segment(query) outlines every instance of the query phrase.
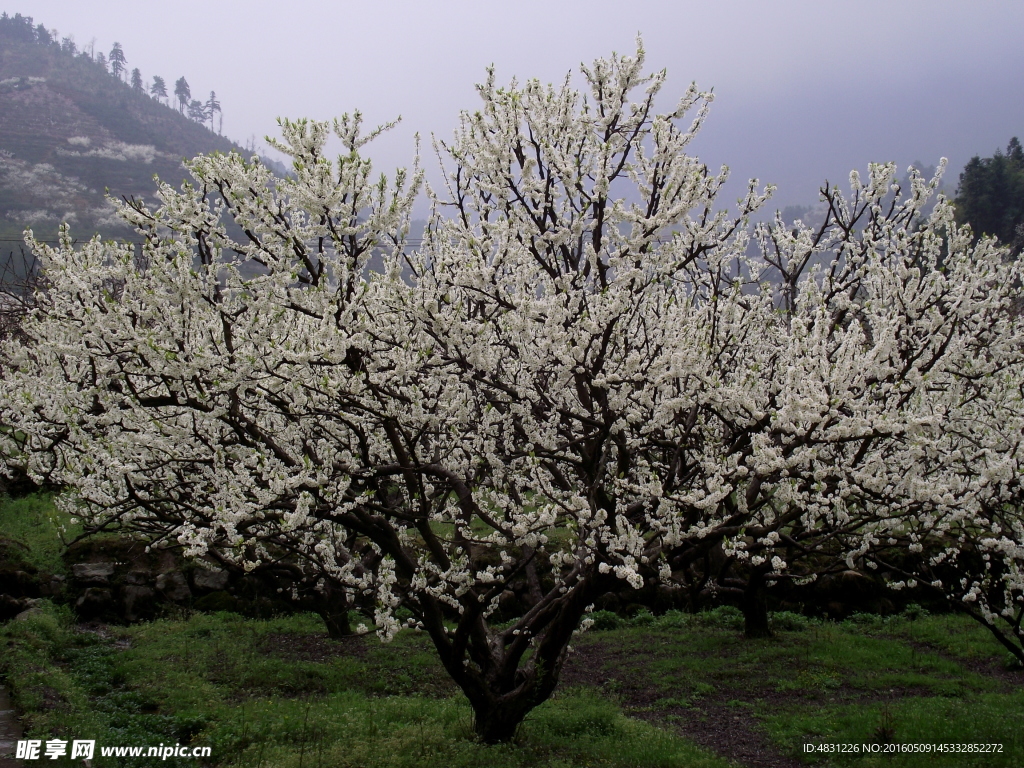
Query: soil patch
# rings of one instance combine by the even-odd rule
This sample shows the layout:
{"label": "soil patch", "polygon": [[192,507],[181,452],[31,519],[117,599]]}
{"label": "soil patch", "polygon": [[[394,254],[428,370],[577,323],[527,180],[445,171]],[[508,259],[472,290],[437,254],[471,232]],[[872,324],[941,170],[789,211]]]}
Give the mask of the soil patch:
{"label": "soil patch", "polygon": [[[686,658],[707,660],[707,664],[678,668],[660,665],[681,651],[677,648],[661,647],[654,636],[646,645],[621,645],[615,637],[589,637],[577,644],[575,652],[568,658],[560,679],[565,686],[595,687],[617,699],[630,715],[676,731],[709,750],[749,768],[796,768],[802,765],[797,755],[780,751],[757,714],[835,705],[869,706],[901,699],[945,695],[926,685],[851,685],[844,674],[832,674],[819,658],[806,667],[792,651],[778,654],[779,666],[757,662],[757,654],[746,654],[746,660],[728,670],[721,667],[718,657],[744,656],[743,650],[726,641],[720,650],[685,650]],[[1001,694],[1020,690],[1024,672],[1005,668],[998,659],[959,657],[929,643],[884,634],[878,639],[909,645],[919,651],[954,663],[964,670],[996,682]],[[944,675],[932,675],[936,682],[946,679]],[[959,673],[948,680],[955,687]]]}
{"label": "soil patch", "polygon": [[[672,728],[706,749],[749,768],[803,768],[803,764],[778,750],[761,728],[756,718],[744,707],[729,706],[728,702],[747,698],[730,691],[718,691],[711,695],[697,699],[691,706],[671,706],[654,708],[657,702],[664,699],[666,692],[653,690],[643,679],[615,672],[627,669],[636,663],[635,653],[602,646],[595,642],[577,648],[564,667],[561,678],[563,684],[569,686],[597,686],[618,697],[622,706],[632,716],[653,722],[662,727]],[[796,698],[789,694],[777,694],[778,699]]]}
{"label": "soil patch", "polygon": [[688,708],[671,708],[666,711],[673,716],[671,722],[662,714],[656,716],[632,713],[636,716],[656,722],[663,727],[675,727],[678,732],[703,747],[749,768],[805,768],[803,764],[794,758],[780,752],[766,735],[759,728],[756,719],[743,708],[730,707],[721,702],[703,701],[698,705]]}
{"label": "soil patch", "polygon": [[352,657],[364,660],[369,651],[362,637],[357,636],[335,639],[320,636],[286,633],[269,633],[263,639],[260,646],[261,653],[294,662],[326,663],[337,657]]}
{"label": "soil patch", "polygon": [[900,637],[900,641],[916,649],[917,651],[936,655],[945,660],[958,664],[968,671],[978,675],[991,678],[999,682],[1003,693],[1009,693],[1020,689],[1024,683],[1024,670],[1008,668],[997,660],[967,657],[955,655],[940,647],[931,643]]}

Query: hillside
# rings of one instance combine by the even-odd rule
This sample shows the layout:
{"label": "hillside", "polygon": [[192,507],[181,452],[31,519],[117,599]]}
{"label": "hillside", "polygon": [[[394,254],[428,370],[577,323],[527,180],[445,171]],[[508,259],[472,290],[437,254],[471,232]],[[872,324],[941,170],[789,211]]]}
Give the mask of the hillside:
{"label": "hillside", "polygon": [[84,239],[98,231],[109,237],[129,234],[115,218],[104,193],[117,197],[154,198],[154,174],[177,186],[186,176],[181,159],[215,151],[243,151],[238,145],[110,74],[104,65],[75,50],[74,44],[50,39],[44,27],[33,28],[31,19],[17,17],[0,19],[0,245],[4,251],[17,247],[25,227],[30,225],[39,237],[53,237],[61,220],[70,222],[75,239]]}

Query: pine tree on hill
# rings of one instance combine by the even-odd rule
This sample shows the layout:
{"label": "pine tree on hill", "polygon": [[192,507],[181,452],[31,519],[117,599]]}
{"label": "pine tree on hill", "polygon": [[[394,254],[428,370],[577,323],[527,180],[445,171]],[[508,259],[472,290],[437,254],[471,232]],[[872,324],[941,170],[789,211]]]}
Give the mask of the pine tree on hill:
{"label": "pine tree on hill", "polygon": [[179,111],[183,113],[191,98],[191,94],[190,87],[183,75],[175,82],[175,90],[174,92],[179,102]]}
{"label": "pine tree on hill", "polygon": [[104,54],[101,52],[96,55],[95,62],[106,72],[108,71],[108,67],[106,58]]}
{"label": "pine tree on hill", "polygon": [[222,113],[221,106],[218,100],[217,102],[215,91],[211,91],[210,96],[204,106],[207,118],[210,122],[210,129],[213,130],[213,119],[215,113]]}
{"label": "pine tree on hill", "polygon": [[126,61],[121,44],[115,41],[111,50],[108,58],[113,76],[121,79],[122,73],[127,72]]}
{"label": "pine tree on hill", "polygon": [[35,42],[37,38],[33,25],[33,18],[23,16],[19,13],[11,17],[5,12],[0,17],[0,32],[5,37],[14,41],[21,42]]}
{"label": "pine tree on hill", "polygon": [[156,99],[167,99],[168,95],[165,80],[160,76],[154,76],[152,84],[149,89],[150,95]]}
{"label": "pine tree on hill", "polygon": [[200,123],[205,123],[206,119],[206,111],[202,102],[194,98],[190,103],[188,109],[188,115],[190,119]]}
{"label": "pine tree on hill", "polygon": [[140,70],[137,68],[133,68],[131,75],[131,86],[134,91],[144,93],[143,81]]}

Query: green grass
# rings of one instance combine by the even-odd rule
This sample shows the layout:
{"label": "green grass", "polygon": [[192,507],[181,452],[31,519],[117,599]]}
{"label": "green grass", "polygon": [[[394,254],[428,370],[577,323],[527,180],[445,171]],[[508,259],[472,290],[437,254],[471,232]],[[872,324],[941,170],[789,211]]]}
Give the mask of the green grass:
{"label": "green grass", "polygon": [[770,732],[784,742],[795,745],[828,743],[876,744],[881,748],[886,744],[1002,744],[1004,752],[992,754],[857,754],[832,755],[830,764],[863,768],[878,766],[1020,766],[1024,746],[1024,692],[973,695],[962,698],[914,697],[887,702],[873,702],[855,707],[790,708],[780,711],[765,711],[760,714]]}
{"label": "green grass", "polygon": [[[514,744],[488,748],[472,739],[470,709],[448,679],[423,635],[404,633],[388,646],[368,637],[337,642],[327,639],[318,618],[306,614],[259,621],[224,613],[161,620],[129,627],[107,627],[102,636],[73,629],[67,609],[49,607],[42,615],[6,626],[4,665],[19,708],[28,713],[29,732],[40,737],[86,735],[108,745],[152,745],[179,742],[213,747],[213,765],[239,766],[725,766],[728,762],[697,748],[676,732],[723,711],[765,736],[777,751],[816,766],[1012,766],[1024,762],[1024,692],[998,673],[1001,650],[983,630],[959,616],[859,620],[838,624],[782,616],[776,624],[797,627],[768,640],[746,641],[740,634],[735,610],[723,609],[695,616],[671,613],[658,617],[645,613],[582,637],[576,653],[594,663],[599,679],[569,687],[530,714]],[[805,743],[887,743],[1002,743],[1003,753],[984,755],[884,755],[803,753]]]}
{"label": "green grass", "polygon": [[487,747],[472,739],[469,707],[459,698],[433,700],[422,697],[399,697],[367,698],[351,692],[336,694],[316,702],[266,700],[251,702],[245,714],[249,736],[240,737],[245,729],[238,719],[222,727],[229,738],[215,743],[234,754],[232,765],[298,766],[305,756],[305,765],[354,766],[493,766],[497,768],[604,766],[725,766],[727,762],[706,755],[683,740],[646,723],[624,717],[616,705],[587,691],[569,691],[536,709],[523,728],[517,744]]}
{"label": "green grass", "polygon": [[[771,739],[778,751],[813,765],[898,766],[1024,766],[1024,676],[1006,677],[1003,648],[982,628],[963,616],[863,617],[840,624],[784,616],[775,624],[795,627],[766,640],[744,640],[734,610],[721,609],[694,616],[670,613],[658,618],[641,617],[640,625],[599,615],[598,619],[616,627],[587,635],[579,644],[584,655],[590,654],[601,661],[602,689],[626,708],[667,724],[694,723],[729,712]],[[803,753],[804,744],[839,743],[882,743],[888,740],[898,743],[1002,743],[1003,753],[982,755],[946,754],[821,755]]]}
{"label": "green grass", "polygon": [[[858,616],[839,624],[788,614],[775,615],[776,638],[750,641],[742,637],[742,620],[736,609],[724,608],[697,615],[639,613],[631,619],[598,613],[599,628],[577,639],[558,695],[532,712],[513,744],[488,747],[472,738],[470,707],[448,678],[424,634],[402,633],[388,646],[371,637],[330,641],[318,617],[303,614],[256,621],[228,613],[198,614],[88,632],[75,626],[69,609],[47,603],[41,614],[0,628],[0,666],[32,737],[94,738],[105,746],[184,744],[212,747],[211,766],[499,766],[726,767],[727,759],[696,747],[686,736],[702,737],[712,722],[758,735],[768,755],[787,755],[814,766],[1024,766],[1024,673],[1006,669],[1003,650],[984,629],[962,616],[931,616],[915,610],[890,618]],[[805,744],[887,744],[1000,743],[1004,751],[994,754],[805,754]],[[138,759],[132,765],[197,763]],[[715,744],[727,754],[727,740]]]}
{"label": "green grass", "polygon": [[3,499],[0,503],[0,534],[14,541],[18,546],[18,557],[44,573],[65,574],[66,568],[61,556],[65,548],[61,540],[62,528],[65,539],[73,538],[79,531],[78,526],[72,525],[69,516],[57,510],[50,494],[38,493],[15,499]]}
{"label": "green grass", "polygon": [[[592,690],[565,690],[530,714],[515,744],[490,747],[473,739],[469,705],[453,688],[422,635],[401,635],[387,647],[370,637],[336,643],[325,638],[319,618],[303,615],[258,622],[224,613],[150,622],[132,627],[107,627],[104,636],[74,630],[67,611],[50,607],[42,616],[5,626],[1,639],[12,651],[3,662],[18,708],[27,713],[27,730],[34,737],[93,737],[102,745],[152,745],[177,742],[212,747],[212,763],[227,766],[451,766],[508,768],[590,766],[673,768],[725,768],[729,763],[654,725],[627,717],[616,703]],[[97,757],[94,765],[114,764]]]}

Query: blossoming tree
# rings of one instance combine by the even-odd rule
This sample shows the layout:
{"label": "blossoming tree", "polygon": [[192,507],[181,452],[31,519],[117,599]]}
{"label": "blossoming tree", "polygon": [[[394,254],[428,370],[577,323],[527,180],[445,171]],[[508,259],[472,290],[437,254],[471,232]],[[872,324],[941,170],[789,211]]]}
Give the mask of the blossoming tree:
{"label": "blossoming tree", "polygon": [[[974,248],[941,203],[926,221],[918,215],[933,186],[916,177],[909,198],[884,208],[894,169],[875,165],[866,184],[853,177],[850,199],[827,187],[830,217],[819,231],[762,226],[752,239],[747,219],[767,198],[752,181],[733,216],[715,207],[727,171],[715,174],[685,151],[712,99],[692,86],[667,114],[654,111],[665,74],[644,75],[642,50],[583,69],[587,93],[535,83],[480,86],[481,109],[464,115],[452,142],[435,143],[446,176],[422,248],[409,252],[404,241],[420,172],[372,179],[358,117],[334,123],[347,151],[334,163],[323,154],[329,125],[284,121],[278,148],[292,156],[294,176],[276,180],[257,162],[220,154],[188,162],[195,185],[159,188],[160,207],[126,202],[120,214],[146,238],[140,258],[129,248],[95,240],[79,248],[34,244],[50,284],[26,330],[30,343],[6,348],[15,371],[2,382],[8,459],[72,488],[62,502],[96,527],[119,527],[251,570],[281,557],[302,564],[342,609],[372,600],[377,631],[386,640],[405,626],[425,631],[474,710],[476,732],[487,741],[507,741],[528,712],[553,692],[570,642],[596,598],[618,585],[682,579],[712,550],[734,566],[753,605],[764,581],[796,577],[811,554],[920,570],[929,564],[887,562],[887,552],[942,542],[949,563],[966,536],[1004,564],[985,577],[1004,592],[963,587],[993,617],[1019,610],[1020,523],[1014,522],[1021,429],[1019,326],[1007,310],[1016,269],[987,241]],[[495,627],[490,620],[515,582],[530,584],[527,606]]]}
{"label": "blossoming tree", "polygon": [[852,174],[849,198],[827,184],[822,193],[828,214],[814,231],[803,225],[758,226],[759,256],[749,270],[771,279],[760,292],[764,300],[771,291],[775,311],[761,344],[744,343],[717,359],[704,402],[693,403],[691,417],[700,441],[691,441],[682,455],[702,463],[700,493],[717,492],[716,527],[698,529],[669,556],[675,572],[723,595],[736,592],[745,610],[748,636],[768,633],[761,590],[766,581],[812,581],[827,569],[879,569],[894,588],[922,585],[983,623],[1022,661],[1020,543],[1021,331],[1014,305],[1019,264],[1004,262],[1005,252],[989,240],[972,249],[970,230],[956,228],[951,207],[942,200],[927,218],[921,213],[936,183],[912,176],[910,194],[903,200],[893,194],[894,166],[873,166],[867,184]]}

